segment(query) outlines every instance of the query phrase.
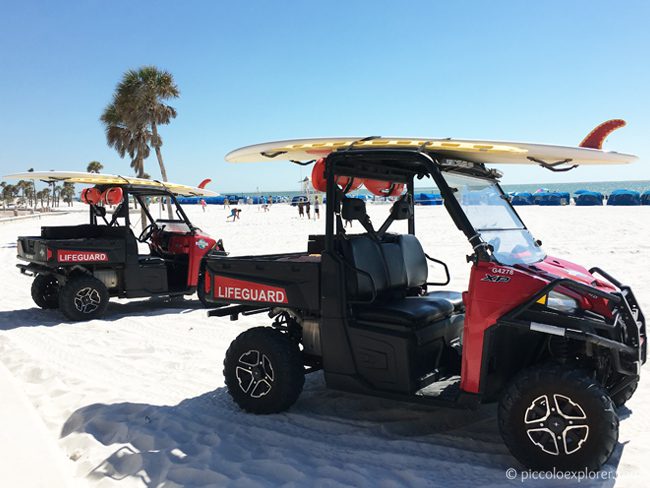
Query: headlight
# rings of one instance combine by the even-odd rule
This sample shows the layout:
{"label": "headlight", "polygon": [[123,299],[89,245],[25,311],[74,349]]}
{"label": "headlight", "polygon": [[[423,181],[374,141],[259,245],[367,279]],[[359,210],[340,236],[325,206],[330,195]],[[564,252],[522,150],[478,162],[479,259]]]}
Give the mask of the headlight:
{"label": "headlight", "polygon": [[563,294],[556,291],[552,291],[547,295],[546,306],[549,308],[564,312],[575,312],[579,308],[578,304],[576,300],[568,296]]}

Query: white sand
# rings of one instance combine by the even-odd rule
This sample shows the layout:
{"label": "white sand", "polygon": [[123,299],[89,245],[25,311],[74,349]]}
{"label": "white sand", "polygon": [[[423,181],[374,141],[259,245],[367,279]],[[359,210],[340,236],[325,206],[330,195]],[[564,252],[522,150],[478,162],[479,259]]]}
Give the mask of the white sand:
{"label": "white sand", "polygon": [[[247,327],[267,324],[266,316],[255,316],[236,322],[208,317],[196,300],[169,303],[145,300],[112,302],[104,319],[83,323],[66,323],[58,312],[37,309],[29,296],[30,280],[15,270],[15,236],[38,233],[40,225],[80,224],[86,216],[74,214],[0,224],[0,397],[0,486],[62,486],[66,477],[74,486],[119,487],[234,486],[416,486],[521,485],[521,480],[507,481],[504,469],[517,465],[498,435],[494,406],[486,406],[473,413],[416,406],[326,390],[319,372],[307,378],[304,394],[287,414],[255,416],[239,412],[223,387],[222,361],[230,340]],[[650,207],[554,208],[519,208],[520,213],[547,252],[588,266],[598,265],[633,286],[645,312],[650,315]],[[225,223],[227,211],[212,205],[204,215],[198,207],[186,207],[195,224],[223,240],[233,254],[299,251],[306,249],[307,234],[322,232],[325,222],[299,221],[296,208],[275,204],[269,214],[244,206],[240,222]],[[618,486],[646,486],[650,475],[650,381],[646,374],[635,397],[621,411],[620,443],[605,470],[608,477],[618,476]],[[453,273],[450,289],[465,290],[469,267],[464,258],[470,247],[441,207],[417,207],[417,231],[427,252],[448,262]],[[582,482],[581,486],[612,486],[613,480]],[[370,206],[371,216],[385,215],[385,206]],[[547,482],[530,482],[526,485],[545,486]]]}

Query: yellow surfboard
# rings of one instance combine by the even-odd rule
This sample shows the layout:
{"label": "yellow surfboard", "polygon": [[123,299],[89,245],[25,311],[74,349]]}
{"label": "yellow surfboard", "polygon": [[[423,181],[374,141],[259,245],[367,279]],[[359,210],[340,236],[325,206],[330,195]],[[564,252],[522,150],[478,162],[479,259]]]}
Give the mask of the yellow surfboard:
{"label": "yellow surfboard", "polygon": [[10,179],[37,180],[45,182],[67,182],[92,185],[130,185],[143,187],[160,188],[165,188],[173,194],[181,196],[218,196],[218,193],[202,188],[193,187],[169,182],[164,182],[127,176],[94,173],[76,172],[46,171],[48,172],[32,172],[18,173],[4,176],[3,178]]}

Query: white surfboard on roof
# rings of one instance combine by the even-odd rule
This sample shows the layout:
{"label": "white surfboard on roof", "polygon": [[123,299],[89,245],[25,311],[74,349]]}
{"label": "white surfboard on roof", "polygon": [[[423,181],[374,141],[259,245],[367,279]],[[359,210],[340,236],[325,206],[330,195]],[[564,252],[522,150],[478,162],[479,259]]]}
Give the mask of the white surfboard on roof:
{"label": "white surfboard on roof", "polygon": [[247,146],[230,152],[225,156],[226,161],[236,163],[287,160],[305,161],[327,156],[330,152],[345,149],[351,146],[358,149],[393,148],[421,149],[427,152],[437,153],[448,157],[489,164],[530,164],[537,165],[541,161],[550,164],[566,160],[566,164],[575,165],[626,164],[638,159],[634,155],[602,150],[602,142],[614,130],[626,124],[618,118],[599,125],[577,147],[521,142],[440,138],[424,138],[378,137],[374,138],[350,137],[299,139],[271,142]]}
{"label": "white surfboard on roof", "polygon": [[12,179],[37,180],[45,182],[67,182],[80,184],[97,185],[129,185],[154,188],[159,189],[165,188],[173,194],[181,196],[218,196],[219,194],[210,190],[169,182],[163,182],[135,177],[96,173],[76,172],[52,171],[29,172],[19,173],[4,176],[3,178]]}

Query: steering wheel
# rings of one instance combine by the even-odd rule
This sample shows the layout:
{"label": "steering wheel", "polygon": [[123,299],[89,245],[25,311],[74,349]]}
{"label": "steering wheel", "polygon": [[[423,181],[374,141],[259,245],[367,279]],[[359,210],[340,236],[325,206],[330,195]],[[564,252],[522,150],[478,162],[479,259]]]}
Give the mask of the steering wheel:
{"label": "steering wheel", "polygon": [[144,228],[141,233],[137,239],[138,241],[143,243],[147,241],[157,229],[157,226],[153,223],[151,223]]}

